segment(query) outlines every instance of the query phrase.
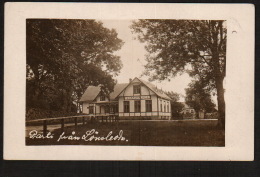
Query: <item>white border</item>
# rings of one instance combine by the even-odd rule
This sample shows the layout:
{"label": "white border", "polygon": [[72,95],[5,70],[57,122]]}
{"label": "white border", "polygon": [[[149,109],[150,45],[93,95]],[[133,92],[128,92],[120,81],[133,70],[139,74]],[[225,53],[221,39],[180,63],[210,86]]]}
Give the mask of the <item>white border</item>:
{"label": "white border", "polygon": [[[102,3],[11,3],[9,2],[5,4],[5,40],[4,46],[5,50],[4,79],[4,159],[11,160],[118,160],[254,160],[254,17],[254,6],[250,4],[168,4]],[[154,147],[132,146],[25,146],[25,68],[26,64],[25,47],[25,18],[54,18],[87,19],[143,19],[147,18],[154,19],[219,19],[227,20],[228,24],[227,65],[226,90],[225,96],[226,102],[226,147]]]}

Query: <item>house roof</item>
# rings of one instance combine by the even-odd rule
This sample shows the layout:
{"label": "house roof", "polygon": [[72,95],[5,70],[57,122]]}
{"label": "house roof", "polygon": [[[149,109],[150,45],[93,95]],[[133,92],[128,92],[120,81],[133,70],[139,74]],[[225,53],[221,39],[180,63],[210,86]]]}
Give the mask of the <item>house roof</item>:
{"label": "house roof", "polygon": [[[92,101],[97,97],[101,90],[99,86],[89,86],[85,92],[82,96],[80,100],[80,102],[90,102]],[[110,99],[111,101],[115,100],[115,99],[118,95],[128,84],[129,83],[122,83],[120,84],[116,84],[114,87],[114,91],[110,93]]]}
{"label": "house roof", "polygon": [[121,93],[122,90],[126,88],[127,85],[128,87],[128,83],[123,83],[119,84],[116,84],[114,88],[114,91],[110,93],[110,100],[115,100],[117,96]]}
{"label": "house roof", "polygon": [[[82,96],[80,100],[80,102],[90,102],[94,100],[97,97],[101,90],[99,86],[89,86],[85,92]],[[159,90],[156,86],[149,82],[142,80],[138,78],[135,79],[137,79],[144,84],[157,95],[162,98],[164,98],[170,100],[172,99],[165,93],[165,92],[160,89]],[[120,84],[116,84],[114,87],[114,91],[110,93],[110,100],[112,101],[116,99],[117,97],[130,83],[122,83]]]}
{"label": "house roof", "polygon": [[166,94],[165,93],[165,92],[160,89],[159,89],[153,84],[149,82],[145,81],[141,79],[138,79],[143,83],[156,94],[160,97],[170,100],[172,99]]}
{"label": "house roof", "polygon": [[96,86],[89,86],[86,90],[82,96],[80,100],[80,102],[85,102],[92,101],[96,98],[100,91],[100,87]]}

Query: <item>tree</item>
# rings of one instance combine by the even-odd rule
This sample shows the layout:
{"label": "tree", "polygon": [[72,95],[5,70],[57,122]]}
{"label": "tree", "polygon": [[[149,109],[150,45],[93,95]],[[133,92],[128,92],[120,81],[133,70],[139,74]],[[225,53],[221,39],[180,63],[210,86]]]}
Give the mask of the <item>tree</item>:
{"label": "tree", "polygon": [[171,101],[176,102],[180,99],[180,94],[177,93],[172,91],[168,91],[164,92],[171,98]]}
{"label": "tree", "polygon": [[71,111],[72,105],[78,101],[86,88],[90,85],[100,85],[105,92],[111,92],[115,83],[113,77],[118,74],[122,66],[122,64],[119,56],[114,55],[114,51],[119,50],[123,44],[122,40],[117,38],[117,33],[114,29],[110,30],[104,27],[101,22],[93,20],[68,20],[46,19],[27,19],[26,24],[26,43],[27,65],[27,106],[33,106],[42,107],[48,109],[53,108],[66,111]]}
{"label": "tree", "polygon": [[177,75],[179,73],[187,72],[196,79],[201,78],[207,85],[208,89],[216,90],[217,94],[219,118],[218,125],[224,129],[225,123],[225,104],[223,82],[226,71],[226,41],[227,33],[225,21],[217,20],[137,20],[139,21],[134,21],[131,27],[138,36],[138,39],[146,44],[145,47],[148,53],[146,57],[147,61],[145,74],[150,76],[151,80],[164,80]]}
{"label": "tree", "polygon": [[172,91],[166,91],[168,92],[164,92],[171,98],[171,106],[172,118],[174,119],[178,118],[177,119],[181,117],[181,112],[184,106],[182,103],[178,102],[180,98],[180,94],[177,93]]}
{"label": "tree", "polygon": [[199,81],[197,81],[193,80],[189,85],[189,88],[186,89],[186,96],[185,100],[188,105],[195,109],[196,113],[197,113],[201,110],[203,110],[209,113],[215,112],[216,111],[215,106],[216,106],[214,102],[212,101],[210,92],[208,92],[208,91],[203,84]]}
{"label": "tree", "polygon": [[184,107],[184,106],[181,102],[177,102],[171,101],[171,106],[172,118],[175,119],[181,119],[183,118],[181,113]]}

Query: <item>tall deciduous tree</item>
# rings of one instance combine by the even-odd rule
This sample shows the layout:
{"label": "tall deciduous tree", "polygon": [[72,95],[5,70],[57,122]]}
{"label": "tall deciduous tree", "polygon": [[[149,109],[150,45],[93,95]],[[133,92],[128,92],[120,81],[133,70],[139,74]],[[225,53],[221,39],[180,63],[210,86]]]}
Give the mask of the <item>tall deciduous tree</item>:
{"label": "tall deciduous tree", "polygon": [[[65,111],[70,111],[73,102],[77,101],[89,85],[101,85],[104,90],[108,92],[113,90],[115,81],[112,77],[118,74],[122,66],[121,59],[112,52],[119,50],[123,44],[122,40],[117,37],[117,32],[113,29],[111,30],[103,27],[102,23],[94,20],[68,20],[46,19],[27,19],[26,37],[27,71],[27,105],[41,107],[45,105],[48,108],[62,109]],[[40,103],[42,100],[44,103]]]}
{"label": "tall deciduous tree", "polygon": [[217,94],[219,118],[219,126],[224,128],[225,122],[225,104],[223,82],[226,72],[226,43],[227,33],[225,21],[217,20],[137,20],[139,21],[134,21],[131,27],[134,32],[138,34],[138,39],[146,44],[146,50],[148,51],[146,69],[145,74],[149,75],[153,79],[164,80],[183,72],[187,71],[192,77],[199,78],[206,82],[209,89],[216,90]]}

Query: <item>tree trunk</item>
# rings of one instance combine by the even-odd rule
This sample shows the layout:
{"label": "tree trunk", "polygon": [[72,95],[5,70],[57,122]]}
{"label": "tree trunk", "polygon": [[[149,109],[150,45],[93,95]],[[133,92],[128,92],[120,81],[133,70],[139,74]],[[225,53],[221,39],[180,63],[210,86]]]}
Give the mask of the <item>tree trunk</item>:
{"label": "tree trunk", "polygon": [[223,82],[224,78],[222,77],[217,77],[216,80],[217,94],[218,108],[219,118],[218,123],[218,127],[222,129],[225,129],[225,104],[224,93]]}
{"label": "tree trunk", "polygon": [[66,112],[71,112],[72,101],[71,97],[72,93],[71,88],[67,89],[64,89],[63,92],[63,111]]}
{"label": "tree trunk", "polygon": [[[223,82],[225,75],[222,70],[221,68],[220,59],[219,47],[218,40],[219,42],[218,36],[219,32],[214,30],[216,29],[214,27],[216,22],[214,21],[212,21],[212,31],[213,31],[212,35],[213,41],[211,50],[212,52],[213,70],[215,74],[215,80],[217,92],[218,108],[219,117],[218,122],[218,127],[222,129],[225,129],[225,104],[224,93]],[[222,27],[222,23],[221,21],[219,27],[223,28]],[[220,34],[221,32],[223,33],[222,29],[221,28]],[[219,35],[222,37],[222,34]],[[224,62],[226,62],[225,60]]]}

